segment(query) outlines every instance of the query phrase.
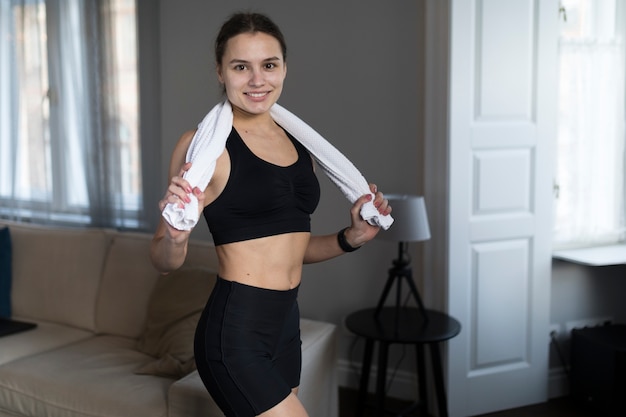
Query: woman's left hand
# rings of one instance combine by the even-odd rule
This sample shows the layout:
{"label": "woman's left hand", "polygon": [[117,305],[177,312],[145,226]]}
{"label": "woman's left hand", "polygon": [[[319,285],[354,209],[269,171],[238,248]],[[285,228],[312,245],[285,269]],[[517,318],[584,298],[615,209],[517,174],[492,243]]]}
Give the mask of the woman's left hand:
{"label": "woman's left hand", "polygon": [[376,184],[369,184],[371,192],[375,195],[370,194],[366,194],[362,196],[355,202],[350,211],[351,219],[351,226],[345,232],[345,236],[348,243],[353,247],[359,247],[371,240],[376,236],[381,227],[371,225],[360,217],[360,211],[363,204],[373,200],[373,203],[381,215],[387,215],[391,213],[392,209],[387,199],[385,199],[383,193],[377,190]]}

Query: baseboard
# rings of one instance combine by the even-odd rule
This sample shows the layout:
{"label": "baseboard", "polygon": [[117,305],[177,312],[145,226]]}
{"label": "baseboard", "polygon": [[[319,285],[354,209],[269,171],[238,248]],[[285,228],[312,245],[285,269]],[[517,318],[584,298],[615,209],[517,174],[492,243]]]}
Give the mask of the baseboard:
{"label": "baseboard", "polygon": [[[386,374],[389,382],[393,375],[393,380],[388,387],[388,396],[395,398],[412,400],[416,398],[417,392],[417,377],[415,373],[403,370],[388,369]],[[360,379],[361,363],[353,362],[343,359],[338,359],[338,378],[339,386],[358,390]],[[369,392],[375,392],[375,387],[377,371],[375,364],[372,364],[372,370],[369,381]]]}
{"label": "baseboard", "polygon": [[[388,396],[401,399],[415,399],[417,391],[417,378],[414,373],[403,370],[397,370],[389,387]],[[360,378],[360,368],[361,364],[358,362],[352,362],[345,359],[339,359],[338,364],[338,378],[339,386],[357,390],[359,386]],[[548,373],[548,399],[557,398],[569,395],[569,383],[567,374],[562,366],[557,368],[551,368]],[[375,391],[376,374],[377,370],[375,364],[372,364],[372,372],[370,376],[369,387],[370,393]],[[394,373],[394,369],[387,369],[388,380]]]}

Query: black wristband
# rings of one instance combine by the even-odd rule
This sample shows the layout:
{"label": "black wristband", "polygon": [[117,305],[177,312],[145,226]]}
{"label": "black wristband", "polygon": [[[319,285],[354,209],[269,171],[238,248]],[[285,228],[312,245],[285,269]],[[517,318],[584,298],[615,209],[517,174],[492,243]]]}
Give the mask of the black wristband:
{"label": "black wristband", "polygon": [[356,247],[351,246],[347,241],[345,235],[345,234],[347,227],[338,232],[337,237],[338,243],[341,249],[345,252],[351,252],[355,251],[360,248],[360,246]]}

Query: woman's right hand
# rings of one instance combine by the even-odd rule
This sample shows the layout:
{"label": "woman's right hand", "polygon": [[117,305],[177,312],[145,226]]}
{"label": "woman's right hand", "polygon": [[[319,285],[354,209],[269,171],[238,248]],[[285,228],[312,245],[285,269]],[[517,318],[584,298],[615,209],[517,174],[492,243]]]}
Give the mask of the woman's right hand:
{"label": "woman's right hand", "polygon": [[[157,204],[161,213],[168,204],[174,204],[183,209],[186,204],[192,201],[189,194],[193,193],[197,199],[200,212],[204,206],[204,193],[197,187],[192,187],[184,177],[185,172],[189,170],[192,162],[188,162],[183,165],[178,174],[172,177],[169,185],[164,196]],[[179,230],[171,226],[167,221],[162,221],[165,223],[169,237],[174,240],[178,240],[186,238],[190,233],[190,231]]]}
{"label": "woman's right hand", "polygon": [[178,175],[172,177],[169,185],[163,198],[158,203],[161,213],[168,204],[175,204],[182,208],[184,207],[184,204],[191,201],[189,195],[193,191],[190,185],[184,178],[184,174],[191,166],[191,161],[183,165]]}

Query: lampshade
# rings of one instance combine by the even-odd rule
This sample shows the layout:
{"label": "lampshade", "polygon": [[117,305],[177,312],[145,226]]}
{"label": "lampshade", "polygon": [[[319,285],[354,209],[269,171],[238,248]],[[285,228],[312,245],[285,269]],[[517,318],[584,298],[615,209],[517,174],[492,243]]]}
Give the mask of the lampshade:
{"label": "lampshade", "polygon": [[396,194],[385,195],[392,209],[392,215],[395,221],[388,230],[382,230],[378,233],[377,238],[384,240],[399,242],[410,242],[427,240],[431,238],[424,198],[421,196]]}

